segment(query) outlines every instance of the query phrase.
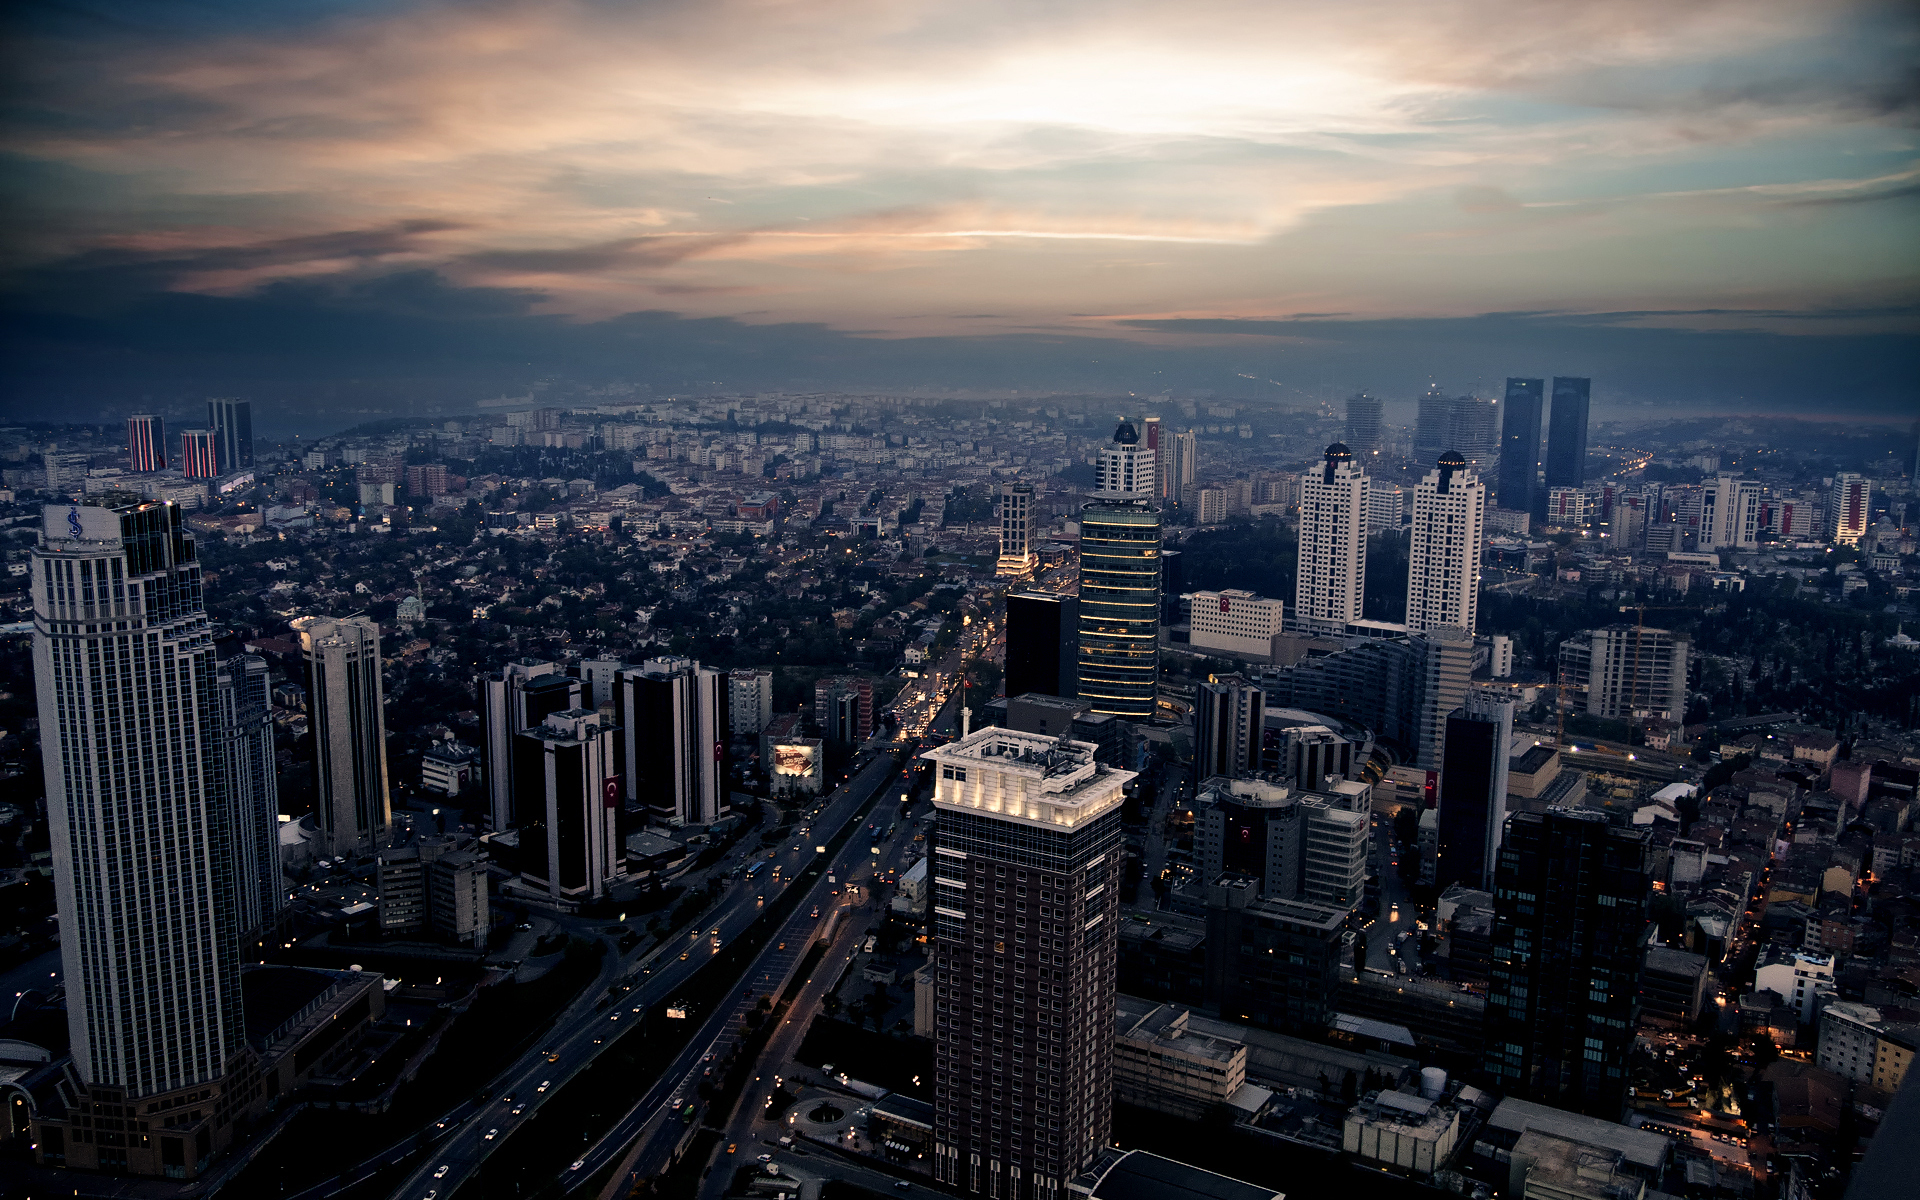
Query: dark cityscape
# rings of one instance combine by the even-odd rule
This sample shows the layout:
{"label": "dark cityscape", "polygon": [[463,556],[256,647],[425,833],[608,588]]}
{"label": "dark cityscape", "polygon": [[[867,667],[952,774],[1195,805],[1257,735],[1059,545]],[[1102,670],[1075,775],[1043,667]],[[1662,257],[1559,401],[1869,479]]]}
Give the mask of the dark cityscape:
{"label": "dark cityscape", "polygon": [[363,5],[27,4],[8,17],[10,188],[0,410],[0,1200],[937,1200],[1868,1200],[1914,1193],[1920,1132],[1920,448],[1910,66],[1920,27],[1907,7],[1551,5],[1195,7],[655,4]]}

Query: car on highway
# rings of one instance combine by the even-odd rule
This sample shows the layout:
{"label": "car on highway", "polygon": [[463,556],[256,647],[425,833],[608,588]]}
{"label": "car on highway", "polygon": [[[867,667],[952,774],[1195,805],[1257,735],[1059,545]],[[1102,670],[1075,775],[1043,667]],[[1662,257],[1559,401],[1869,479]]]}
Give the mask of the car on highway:
{"label": "car on highway", "polygon": [[437,1179],[445,1177],[450,1172],[450,1164],[441,1164],[433,1173],[432,1178]]}
{"label": "car on highway", "polygon": [[584,1159],[578,1159],[571,1163],[569,1169],[571,1171],[579,1171],[584,1165]]}
{"label": "car on highway", "polygon": [[816,905],[812,910],[811,914],[812,918],[819,919],[820,911]]}
{"label": "car on highway", "polygon": [[551,1085],[551,1080],[543,1080],[536,1089],[536,1093],[544,1093]]}
{"label": "car on highway", "polygon": [[492,1141],[498,1136],[499,1130],[491,1127],[483,1137],[483,1140]]}
{"label": "car on highway", "polygon": [[510,1115],[517,1116],[524,1114],[526,1105],[522,1104],[513,1107],[510,1111]]}

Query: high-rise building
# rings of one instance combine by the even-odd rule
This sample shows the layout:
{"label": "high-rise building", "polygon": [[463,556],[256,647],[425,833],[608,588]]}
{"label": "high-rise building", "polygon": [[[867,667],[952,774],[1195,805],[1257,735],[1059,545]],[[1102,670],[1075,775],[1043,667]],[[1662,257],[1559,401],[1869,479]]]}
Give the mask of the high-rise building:
{"label": "high-rise building", "polygon": [[236,471],[254,466],[254,447],[251,420],[251,402],[243,400],[222,398],[208,400],[208,427],[214,439],[216,460],[222,471]]}
{"label": "high-rise building", "polygon": [[1226,589],[1221,591],[1199,591],[1192,594],[1190,618],[1190,643],[1195,650],[1221,651],[1268,660],[1272,651],[1272,639],[1283,627],[1283,601],[1267,598],[1243,589]]}
{"label": "high-rise building", "polygon": [[1418,404],[1412,453],[1417,462],[1432,462],[1449,447],[1447,443],[1453,400],[1436,384],[1430,387],[1421,397]]}
{"label": "high-rise building", "polygon": [[151,473],[165,470],[167,463],[164,421],[160,416],[152,414],[137,414],[129,418],[129,469],[136,473]]}
{"label": "high-rise building", "polygon": [[1355,455],[1364,461],[1368,457],[1379,453],[1383,444],[1383,408],[1382,401],[1365,393],[1358,393],[1348,398],[1346,405],[1346,443]]}
{"label": "high-rise building", "polygon": [[[68,1098],[94,1128],[59,1130],[60,1145],[41,1149],[72,1165],[160,1174],[162,1156],[182,1169],[224,1146],[233,1136],[230,1120],[215,1120],[244,1099],[251,1052],[245,1038],[240,981],[234,833],[225,797],[216,664],[194,545],[176,505],[127,497],[96,497],[82,503],[45,506],[42,542],[32,552],[36,692],[71,1054],[81,1093]],[[164,1104],[170,1115],[141,1132],[147,1108]]]}
{"label": "high-rise building", "polygon": [[731,735],[737,737],[759,734],[771,720],[773,700],[773,676],[771,671],[740,668],[728,672],[728,706]]}
{"label": "high-rise building", "polygon": [[1685,714],[1690,642],[1668,630],[1618,624],[1571,635],[1561,642],[1558,651],[1558,679],[1576,710],[1606,720],[1627,720],[1650,717],[1671,721],[1682,720]]}
{"label": "high-rise building", "polygon": [[990,727],[923,754],[937,769],[931,929],[935,993],[934,1176],[965,1195],[1021,1200],[1067,1200],[1064,1185],[1105,1147],[1111,1121],[1113,1024],[1124,785],[1135,776],[1097,763],[1093,744]]}
{"label": "high-rise building", "polygon": [[1413,640],[1419,654],[1420,683],[1415,704],[1417,730],[1417,767],[1439,770],[1443,763],[1449,715],[1464,703],[1471,680],[1474,639],[1468,632],[1452,626],[1438,626],[1416,636]]}
{"label": "high-rise building", "polygon": [[1362,620],[1365,583],[1367,532],[1371,498],[1368,477],[1347,446],[1338,442],[1327,447],[1322,468],[1302,475],[1294,620],[1302,630],[1342,634],[1350,623]]}
{"label": "high-rise building", "polygon": [[1449,405],[1447,447],[1460,453],[1477,474],[1490,475],[1500,447],[1500,431],[1498,403],[1493,400],[1464,395],[1453,398]]}
{"label": "high-rise building", "polygon": [[826,739],[859,744],[871,736],[873,727],[872,678],[863,676],[822,677],[816,681],[814,691],[814,721]]}
{"label": "high-rise building", "polygon": [[1585,481],[1590,401],[1590,380],[1585,378],[1554,377],[1552,384],[1552,399],[1545,466],[1545,483],[1547,487],[1581,487]]}
{"label": "high-rise building", "polygon": [[1457,883],[1476,889],[1489,889],[1497,850],[1504,828],[1509,769],[1508,752],[1512,736],[1513,701],[1483,691],[1468,692],[1463,706],[1449,714],[1441,766],[1438,818],[1438,850],[1431,877],[1440,890]]}
{"label": "high-rise building", "polygon": [[1116,430],[1114,444],[1101,452],[1101,486],[1082,512],[1080,550],[1078,693],[1097,711],[1137,721],[1151,720],[1156,710],[1159,654],[1161,516],[1150,497],[1138,490],[1151,463],[1137,447],[1137,433],[1125,422]]}
{"label": "high-rise building", "polygon": [[1415,489],[1409,561],[1406,621],[1409,630],[1416,632],[1451,625],[1471,634],[1475,631],[1486,503],[1485,486],[1460,454],[1450,451],[1441,456],[1435,469],[1427,473]]}
{"label": "high-rise building", "polygon": [[1001,576],[1024,577],[1031,575],[1038,561],[1035,542],[1036,511],[1032,484],[1016,483],[1006,487],[1001,493],[999,554],[996,573]]}
{"label": "high-rise building", "polygon": [[1139,434],[1129,421],[1123,420],[1116,429],[1111,443],[1098,451],[1096,459],[1096,480],[1095,493],[1102,498],[1152,501],[1155,482],[1155,465],[1153,453],[1140,442]]}
{"label": "high-rise building", "polygon": [[1258,685],[1239,675],[1214,676],[1195,687],[1195,777],[1202,780],[1216,776],[1234,778],[1259,771],[1264,730],[1264,694]]}
{"label": "high-rise building", "polygon": [[1227,874],[1208,887],[1206,978],[1206,998],[1225,1018],[1269,1029],[1297,1030],[1326,1028],[1337,991],[1341,940],[1350,912],[1349,907],[1261,897],[1255,880]]}
{"label": "high-rise building", "polygon": [[489,794],[489,828],[500,833],[516,827],[518,822],[513,788],[512,755],[513,738],[524,730],[542,723],[548,714],[588,706],[586,686],[581,680],[565,676],[554,662],[520,657],[476,680],[480,707],[485,779]]}
{"label": "high-rise building", "polygon": [[652,819],[671,825],[707,825],[718,819],[728,797],[726,747],[729,735],[729,690],[725,674],[685,657],[663,656],[620,671],[615,684],[614,719],[618,725],[613,772],[624,780],[626,800]]}
{"label": "high-rise building", "polygon": [[1829,493],[1826,527],[1829,540],[1843,545],[1856,546],[1867,531],[1870,521],[1870,502],[1869,482],[1858,473],[1840,473],[1835,476]]}
{"label": "high-rise building", "polygon": [[235,875],[235,927],[243,941],[256,940],[276,922],[284,904],[280,861],[277,776],[268,663],[261,657],[239,654],[220,663],[215,678],[219,728],[220,776],[223,781],[232,839],[230,853]]}
{"label": "high-rise building", "polygon": [[1176,505],[1185,503],[1186,489],[1197,482],[1197,437],[1193,429],[1174,434],[1171,454],[1166,463],[1167,469],[1164,501]]}
{"label": "high-rise building", "polygon": [[204,429],[187,429],[182,432],[182,452],[179,467],[186,478],[213,478],[218,474],[219,462],[216,451],[216,444],[212,431]]}
{"label": "high-rise building", "polygon": [[391,820],[384,727],[383,691],[378,624],[368,617],[331,618],[311,615],[290,622],[300,641],[307,671],[309,712],[316,764],[317,813],[320,829],[334,856],[372,854],[385,837]]}
{"label": "high-rise building", "polygon": [[514,789],[519,810],[518,842],[520,879],[560,903],[578,903],[603,897],[609,884],[623,873],[624,852],[619,825],[622,808],[622,783],[614,761],[618,730],[606,728],[597,712],[577,708],[547,715],[541,724],[516,735],[513,742]]}
{"label": "high-rise building", "polygon": [[1034,693],[1065,697],[1077,696],[1077,628],[1078,600],[1072,595],[1048,592],[1015,592],[1008,594],[1004,678],[1006,696],[1013,697]]}
{"label": "high-rise building", "polygon": [[1712,503],[1712,516],[1709,524],[1710,536],[1703,540],[1703,548],[1751,549],[1757,545],[1761,524],[1761,485],[1758,480],[1746,479],[1727,473],[1718,474],[1709,495]]}
{"label": "high-rise building", "polygon": [[1590,524],[1589,498],[1584,489],[1571,487],[1548,487],[1544,521],[1546,525],[1566,529],[1584,529]]}
{"label": "high-rise building", "polygon": [[1376,479],[1370,481],[1368,493],[1368,510],[1367,529],[1369,534],[1384,532],[1399,533],[1405,525],[1407,495],[1405,487],[1384,480]]}
{"label": "high-rise building", "polygon": [[1196,865],[1203,880],[1238,874],[1254,880],[1257,894],[1267,899],[1300,900],[1350,911],[1362,899],[1367,875],[1369,816],[1351,806],[1364,803],[1362,788],[1351,784],[1340,785],[1342,792],[1324,793],[1296,790],[1268,779],[1240,778],[1204,787],[1195,803],[1194,838]]}
{"label": "high-rise building", "polygon": [[1499,466],[1495,502],[1500,508],[1531,514],[1535,513],[1541,443],[1544,381],[1536,378],[1507,378],[1501,429]]}
{"label": "high-rise building", "polygon": [[1164,502],[1167,485],[1167,451],[1171,447],[1163,444],[1161,418],[1157,416],[1146,416],[1142,424],[1142,443],[1152,456],[1154,463],[1154,480],[1153,495],[1156,500]]}
{"label": "high-rise building", "polygon": [[1653,873],[1648,830],[1614,825],[1599,811],[1561,808],[1509,816],[1495,871],[1491,980],[1485,1012],[1485,1070],[1504,1094],[1619,1121],[1626,1102],[1627,1076],[1637,1021],[1639,979]]}

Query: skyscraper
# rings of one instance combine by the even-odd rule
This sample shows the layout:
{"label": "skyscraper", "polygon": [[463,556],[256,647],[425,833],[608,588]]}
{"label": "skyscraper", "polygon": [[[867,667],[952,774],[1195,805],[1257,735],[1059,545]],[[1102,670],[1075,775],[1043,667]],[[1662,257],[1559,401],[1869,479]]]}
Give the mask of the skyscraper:
{"label": "skyscraper", "polygon": [[1032,573],[1038,561],[1034,537],[1036,519],[1034,490],[1031,484],[1017,483],[1005,487],[1001,496],[999,556],[996,573],[1001,576],[1024,577]]}
{"label": "skyscraper", "polygon": [[232,835],[231,860],[235,873],[235,927],[241,939],[255,938],[274,924],[283,906],[278,823],[278,790],[268,663],[261,657],[240,654],[220,663],[215,677],[219,728],[220,767]]}
{"label": "skyscraper", "polygon": [[1302,475],[1294,616],[1298,628],[1342,635],[1349,623],[1362,619],[1365,584],[1367,537],[1371,497],[1368,477],[1345,444],[1335,443],[1327,447],[1322,468]]}
{"label": "skyscraper", "polygon": [[634,667],[623,668],[616,678],[614,694],[615,722],[619,725],[612,770],[624,780],[625,798],[649,817],[671,825],[707,825],[718,819],[727,797],[728,686],[725,673],[680,656],[661,656]]}
{"label": "skyscraper", "polygon": [[1586,465],[1590,399],[1590,379],[1555,376],[1552,382],[1552,401],[1545,468],[1546,487],[1581,487],[1584,483]]}
{"label": "skyscraper", "polygon": [[129,418],[129,469],[136,473],[150,473],[165,470],[167,463],[164,422],[160,416],[151,414],[137,414]]}
{"label": "skyscraper", "polygon": [[1349,397],[1346,403],[1346,443],[1355,455],[1363,459],[1380,452],[1383,441],[1383,408],[1382,401],[1363,392]]}
{"label": "skyscraper", "polygon": [[1365,792],[1351,784],[1349,794],[1301,792],[1264,779],[1237,779],[1202,789],[1195,803],[1194,854],[1201,879],[1217,879],[1224,874],[1252,878],[1258,895],[1268,900],[1300,900],[1350,911],[1363,897],[1367,872],[1369,817],[1347,805],[1361,802]]}
{"label": "skyscraper", "polygon": [[1500,508],[1534,514],[1541,444],[1544,381],[1540,379],[1507,378],[1501,432],[1496,502]]}
{"label": "skyscraper", "polygon": [[1154,459],[1154,480],[1153,495],[1156,500],[1164,500],[1167,486],[1167,451],[1170,447],[1163,443],[1161,418],[1157,416],[1143,417],[1142,442]]}
{"label": "skyscraper", "polygon": [[1413,449],[1414,460],[1421,462],[1433,461],[1448,447],[1447,440],[1452,409],[1452,400],[1436,383],[1423,394],[1418,403]]}
{"label": "skyscraper", "polygon": [[1504,827],[1509,768],[1508,750],[1512,737],[1513,701],[1475,690],[1466,695],[1464,704],[1448,716],[1441,766],[1438,820],[1439,848],[1432,876],[1440,890],[1458,882],[1474,889],[1489,889],[1497,850]]}
{"label": "skyscraper", "polygon": [[556,663],[520,657],[477,679],[486,784],[489,792],[489,828],[499,833],[516,827],[518,822],[513,791],[512,751],[514,737],[527,728],[541,724],[549,713],[587,707],[583,682],[561,674]]}
{"label": "skyscraper", "polygon": [[208,427],[214,438],[216,459],[222,471],[235,471],[254,466],[254,456],[250,401],[222,398],[208,400]]}
{"label": "skyscraper", "polygon": [[1453,398],[1449,403],[1447,445],[1465,458],[1469,466],[1478,474],[1490,474],[1499,449],[1500,435],[1498,404],[1493,400],[1464,395]]}
{"label": "skyscraper", "polygon": [[1406,619],[1409,630],[1417,632],[1445,625],[1457,627],[1471,635],[1475,631],[1486,500],[1484,485],[1459,454],[1449,450],[1415,488],[1412,520]]}
{"label": "skyscraper", "polygon": [[621,874],[625,855],[618,824],[623,805],[622,786],[614,761],[617,730],[607,729],[596,711],[576,709],[548,714],[539,725],[516,734],[513,743],[514,792],[520,812],[518,833],[521,879],[547,892],[554,901],[577,902],[603,897],[609,882]]}
{"label": "skyscraper", "polygon": [[1100,488],[1082,512],[1080,544],[1079,641],[1078,687],[1095,711],[1138,721],[1151,720],[1157,704],[1161,516],[1145,488],[1151,484],[1151,461],[1138,446],[1138,434],[1124,421],[1116,431],[1113,444],[1100,452]]}
{"label": "skyscraper", "polygon": [[1491,980],[1485,1013],[1485,1069],[1505,1094],[1619,1121],[1626,1101],[1627,1071],[1637,1023],[1638,986],[1652,877],[1649,830],[1611,825],[1605,814],[1583,808],[1511,815],[1497,858]]}
{"label": "skyscraper", "polygon": [[989,727],[922,755],[937,768],[931,926],[935,992],[934,1175],[964,1195],[1021,1200],[1066,1200],[1064,1184],[1104,1147],[1111,1123],[1113,1022],[1124,784],[1135,776],[1096,763],[1094,744]]}
{"label": "skyscraper", "polygon": [[1414,690],[1417,757],[1415,766],[1436,771],[1443,765],[1449,716],[1464,703],[1471,680],[1474,644],[1473,636],[1455,626],[1441,625],[1414,636],[1411,641],[1418,654],[1419,686]]}
{"label": "skyscraper", "polygon": [[290,622],[301,644],[308,675],[309,710],[316,763],[316,817],[333,856],[372,854],[389,830],[390,810],[384,728],[383,690],[378,625],[368,617],[331,618],[311,615]]}
{"label": "skyscraper", "polygon": [[1238,777],[1259,771],[1264,729],[1263,718],[1264,696],[1259,686],[1238,674],[1212,677],[1195,688],[1195,776],[1202,780],[1215,776]]}
{"label": "skyscraper", "polygon": [[1728,472],[1717,475],[1709,494],[1712,510],[1709,526],[1710,536],[1704,540],[1703,548],[1750,549],[1757,545],[1762,506],[1761,485],[1758,480],[1741,478]]}
{"label": "skyscraper", "polygon": [[216,667],[194,544],[175,504],[97,496],[83,503],[46,506],[42,544],[33,550],[34,663],[68,1021],[75,1072],[85,1092],[69,1101],[94,1114],[119,1113],[121,1105],[172,1105],[193,1090],[196,1112],[149,1136],[120,1121],[60,1150],[73,1164],[160,1174],[159,1151],[198,1143],[203,1158],[232,1135],[214,1113],[228,1109],[237,1074],[251,1061],[241,1010],[234,833],[224,788]]}
{"label": "skyscraper", "polygon": [[1171,455],[1166,464],[1167,469],[1164,501],[1176,505],[1184,504],[1185,489],[1197,482],[1197,438],[1193,429],[1173,434]]}
{"label": "skyscraper", "polygon": [[1049,592],[1016,592],[1008,594],[1004,683],[1006,696],[1013,697],[1033,693],[1065,697],[1078,696],[1077,671],[1077,634],[1078,602],[1075,596]]}
{"label": "skyscraper", "polygon": [[1858,473],[1843,473],[1835,475],[1829,494],[1826,528],[1829,539],[1842,545],[1857,546],[1870,524],[1869,502],[1869,482]]}
{"label": "skyscraper", "polygon": [[764,729],[772,717],[773,676],[772,671],[738,668],[729,672],[727,681],[730,731],[736,737],[757,734]]}
{"label": "skyscraper", "polygon": [[189,429],[182,432],[182,453],[179,467],[186,478],[213,478],[220,472],[214,437],[211,431],[203,429]]}

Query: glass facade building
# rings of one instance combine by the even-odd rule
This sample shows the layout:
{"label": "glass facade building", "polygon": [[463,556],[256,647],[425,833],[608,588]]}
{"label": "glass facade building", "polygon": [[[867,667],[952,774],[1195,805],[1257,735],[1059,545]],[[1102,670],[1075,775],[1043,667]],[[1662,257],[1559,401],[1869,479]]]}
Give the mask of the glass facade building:
{"label": "glass facade building", "polygon": [[1079,694],[1095,711],[1144,722],[1155,714],[1159,658],[1161,516],[1156,507],[1147,500],[1094,500],[1083,510],[1080,543],[1079,645]]}

